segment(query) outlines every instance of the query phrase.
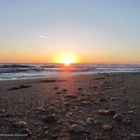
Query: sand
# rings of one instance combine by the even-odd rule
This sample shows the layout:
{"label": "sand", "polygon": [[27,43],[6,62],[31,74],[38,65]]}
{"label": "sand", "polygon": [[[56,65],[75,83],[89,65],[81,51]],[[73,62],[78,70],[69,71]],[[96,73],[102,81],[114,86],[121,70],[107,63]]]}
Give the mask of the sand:
{"label": "sand", "polygon": [[[34,140],[92,140],[96,139],[101,140],[113,140],[111,139],[120,140],[127,140],[140,139],[140,101],[139,103],[140,95],[140,73],[112,73],[108,74],[104,73],[105,74],[94,74],[73,76],[57,77],[46,79],[17,80],[9,81],[1,81],[0,84],[0,140],[19,140],[23,139]],[[73,124],[77,124],[82,126],[82,132],[73,132],[69,129]],[[114,115],[120,112],[124,117],[124,119],[120,121],[113,120]],[[99,113],[100,109],[105,110],[110,110],[116,112],[113,114]],[[14,124],[19,121],[24,121],[25,125],[21,125],[17,126]],[[28,136],[23,135],[24,131],[28,132]],[[86,120],[90,120],[89,122]]]}

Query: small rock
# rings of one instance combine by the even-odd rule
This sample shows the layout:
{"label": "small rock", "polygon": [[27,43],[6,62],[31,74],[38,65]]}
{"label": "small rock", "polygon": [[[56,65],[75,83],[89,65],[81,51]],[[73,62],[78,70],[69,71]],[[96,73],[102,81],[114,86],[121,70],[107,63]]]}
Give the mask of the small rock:
{"label": "small rock", "polygon": [[79,125],[83,126],[87,126],[87,124],[85,122],[81,121],[80,120]]}
{"label": "small rock", "polygon": [[125,123],[126,123],[126,119],[123,119],[122,122]]}
{"label": "small rock", "polygon": [[96,120],[95,119],[94,124],[100,124],[100,121]]}
{"label": "small rock", "polygon": [[130,108],[135,109],[136,109],[136,106],[134,106]]}
{"label": "small rock", "polygon": [[93,122],[95,120],[92,118],[88,118],[87,121]]}
{"label": "small rock", "polygon": [[69,102],[64,102],[64,105],[69,106],[70,105]]}
{"label": "small rock", "polygon": [[54,89],[59,89],[59,87],[55,87]]}
{"label": "small rock", "polygon": [[80,87],[78,87],[77,90],[82,90],[82,88]]}
{"label": "small rock", "polygon": [[105,114],[110,115],[115,115],[115,111],[113,110],[106,110]]}
{"label": "small rock", "polygon": [[47,134],[50,132],[48,131],[46,131],[43,133]]}
{"label": "small rock", "polygon": [[128,111],[129,114],[134,114],[134,111]]}
{"label": "small rock", "polygon": [[37,107],[37,110],[41,111],[45,111],[46,110],[42,107]]}
{"label": "small rock", "polygon": [[54,114],[50,114],[52,115],[46,116],[44,120],[47,122],[51,123],[52,122],[56,122],[56,115]]}
{"label": "small rock", "polygon": [[23,121],[17,121],[19,122],[15,122],[14,121],[13,126],[19,128],[26,127],[27,125],[27,123]]}
{"label": "small rock", "polygon": [[43,129],[46,130],[49,128],[46,126],[44,126]]}
{"label": "small rock", "polygon": [[80,94],[83,96],[87,94],[84,92]]}
{"label": "small rock", "polygon": [[61,92],[59,91],[54,94],[61,94]]}
{"label": "small rock", "polygon": [[76,132],[83,132],[85,130],[84,127],[81,126],[76,124],[73,124],[70,128],[71,131]]}
{"label": "small rock", "polygon": [[106,130],[111,130],[113,127],[111,125],[105,124],[104,126],[103,124],[103,129]]}
{"label": "small rock", "polygon": [[122,121],[124,119],[124,115],[120,113],[117,114],[112,118],[117,121]]}
{"label": "small rock", "polygon": [[4,119],[6,120],[4,121],[11,122],[12,122],[12,119],[9,117]]}
{"label": "small rock", "polygon": [[91,125],[92,123],[92,122],[88,120],[85,122],[87,125]]}
{"label": "small rock", "polygon": [[61,91],[66,92],[67,92],[67,89],[64,89]]}
{"label": "small rock", "polygon": [[3,113],[5,113],[5,110],[3,108],[0,112]]}
{"label": "small rock", "polygon": [[90,101],[82,101],[82,104],[86,105],[90,103]]}
{"label": "small rock", "polygon": [[13,117],[15,115],[11,112],[7,112],[3,115],[6,117]]}
{"label": "small rock", "polygon": [[105,114],[106,112],[106,110],[105,109],[101,109],[97,112],[99,112],[99,114]]}
{"label": "small rock", "polygon": [[108,90],[105,92],[110,93],[111,93],[111,90]]}
{"label": "small rock", "polygon": [[99,100],[100,102],[103,101],[108,101],[104,98],[100,98]]}
{"label": "small rock", "polygon": [[121,97],[111,97],[111,100],[117,100],[123,98]]}
{"label": "small rock", "polygon": [[130,125],[131,123],[130,119],[129,121],[128,119],[126,123]]}
{"label": "small rock", "polygon": [[32,134],[29,129],[24,129],[19,133],[22,134],[27,135],[29,137],[33,136],[32,135]]}
{"label": "small rock", "polygon": [[67,94],[66,97],[74,97],[74,95],[72,94]]}

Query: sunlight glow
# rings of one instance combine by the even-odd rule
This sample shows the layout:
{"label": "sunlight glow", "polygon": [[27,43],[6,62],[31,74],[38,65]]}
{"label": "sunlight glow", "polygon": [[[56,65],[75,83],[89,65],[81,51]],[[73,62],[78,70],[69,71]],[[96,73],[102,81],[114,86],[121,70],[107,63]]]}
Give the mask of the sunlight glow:
{"label": "sunlight glow", "polygon": [[72,58],[68,57],[63,57],[65,58],[62,58],[61,62],[65,64],[67,66],[71,64],[72,62],[73,64],[73,62]]}
{"label": "sunlight glow", "polygon": [[55,55],[54,62],[58,63],[62,63],[66,65],[67,66],[71,64],[72,63],[78,63],[79,61],[78,57],[75,55],[71,53],[60,53],[62,54],[58,54],[56,57]]}

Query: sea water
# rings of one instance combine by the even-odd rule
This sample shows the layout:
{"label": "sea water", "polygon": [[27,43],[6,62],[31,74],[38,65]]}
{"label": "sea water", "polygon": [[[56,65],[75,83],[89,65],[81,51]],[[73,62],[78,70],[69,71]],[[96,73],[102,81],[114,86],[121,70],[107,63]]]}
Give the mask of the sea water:
{"label": "sea water", "polygon": [[65,76],[74,75],[85,74],[100,73],[104,73],[121,72],[140,72],[140,64],[72,64],[68,66],[66,66],[63,64],[57,64],[51,63],[53,64],[47,63],[7,63],[0,63],[0,81],[5,80],[9,80],[24,79],[43,78],[53,77],[58,76]]}

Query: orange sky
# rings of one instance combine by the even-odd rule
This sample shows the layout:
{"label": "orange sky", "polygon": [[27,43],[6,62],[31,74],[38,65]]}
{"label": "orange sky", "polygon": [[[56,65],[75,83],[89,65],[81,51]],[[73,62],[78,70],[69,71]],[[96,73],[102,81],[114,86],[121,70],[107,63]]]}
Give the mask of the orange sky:
{"label": "orange sky", "polygon": [[140,21],[140,17],[139,15],[140,11],[139,4],[140,6],[140,1],[123,1],[119,0],[115,1],[103,0],[95,0],[91,1],[87,0],[83,0],[79,3],[80,2],[74,0],[66,1],[61,2],[56,0],[50,1],[43,0],[39,1],[28,1],[26,0],[21,3],[21,2],[14,0],[8,2],[6,1],[2,1],[0,7],[1,18],[0,29],[0,62],[24,62],[31,63],[29,62],[42,63],[60,63],[64,61],[67,57],[70,57],[71,61],[75,63],[140,63],[140,41],[139,37]]}

